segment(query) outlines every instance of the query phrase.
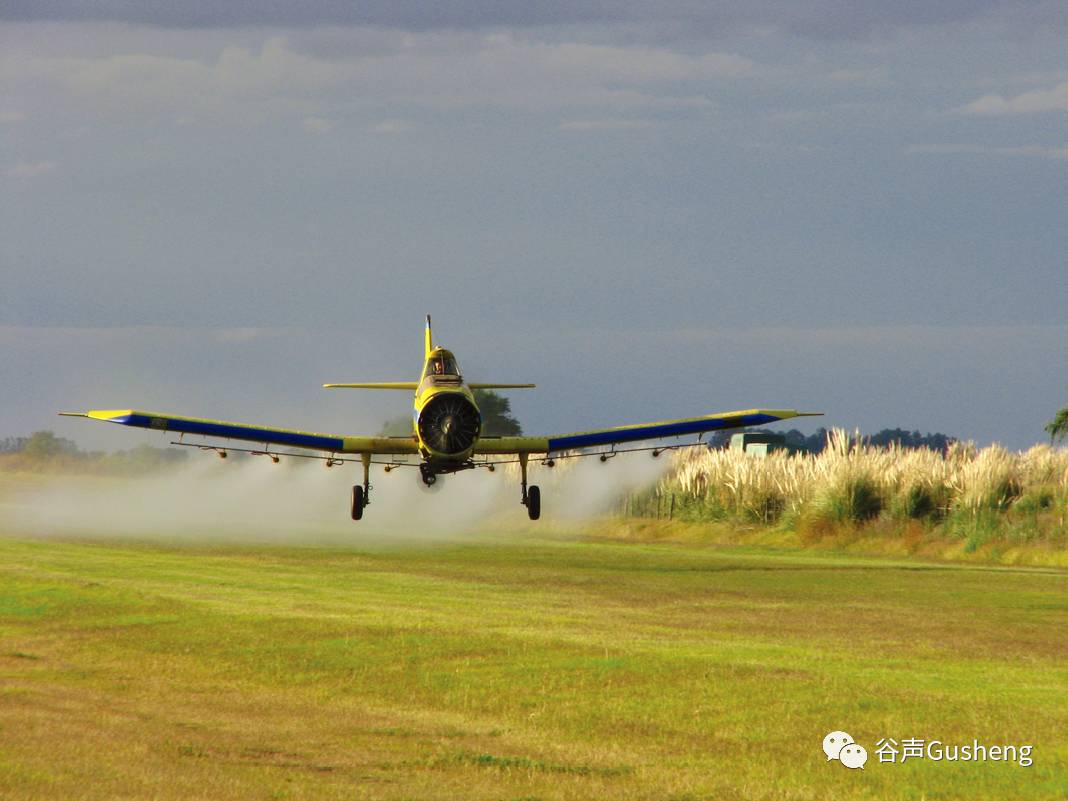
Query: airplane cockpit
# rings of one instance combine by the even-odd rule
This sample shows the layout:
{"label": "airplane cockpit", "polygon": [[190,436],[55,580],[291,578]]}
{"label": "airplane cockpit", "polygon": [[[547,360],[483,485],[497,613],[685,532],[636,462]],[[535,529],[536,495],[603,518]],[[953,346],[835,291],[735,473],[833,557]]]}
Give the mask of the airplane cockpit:
{"label": "airplane cockpit", "polygon": [[427,361],[424,373],[424,377],[441,377],[446,379],[459,380],[460,374],[459,368],[455,358],[451,352],[441,349],[433,352]]}

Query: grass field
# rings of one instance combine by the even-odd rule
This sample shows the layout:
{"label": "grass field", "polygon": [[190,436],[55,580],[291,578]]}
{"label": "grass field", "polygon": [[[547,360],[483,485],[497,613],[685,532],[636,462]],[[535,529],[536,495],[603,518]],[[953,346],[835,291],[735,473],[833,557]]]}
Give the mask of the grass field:
{"label": "grass field", "polygon": [[[1062,799],[1068,786],[1068,573],[684,545],[592,541],[560,533],[537,540],[527,533],[450,544],[336,548],[176,545],[0,538],[0,798],[9,799]],[[938,739],[945,743],[1032,744],[1034,762],[877,762],[874,743],[881,737]],[[825,761],[820,742],[834,728],[849,731],[871,755],[864,771]]]}

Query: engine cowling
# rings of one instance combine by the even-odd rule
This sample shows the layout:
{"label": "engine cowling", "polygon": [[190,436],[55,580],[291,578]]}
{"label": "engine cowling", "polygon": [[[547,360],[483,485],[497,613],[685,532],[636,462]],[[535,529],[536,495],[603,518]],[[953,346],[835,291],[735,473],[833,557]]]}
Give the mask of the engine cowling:
{"label": "engine cowling", "polygon": [[418,420],[418,427],[421,440],[428,447],[438,453],[448,455],[458,455],[470,450],[478,439],[481,429],[481,416],[477,408],[465,395],[458,393],[440,393],[429,400],[420,412]]}

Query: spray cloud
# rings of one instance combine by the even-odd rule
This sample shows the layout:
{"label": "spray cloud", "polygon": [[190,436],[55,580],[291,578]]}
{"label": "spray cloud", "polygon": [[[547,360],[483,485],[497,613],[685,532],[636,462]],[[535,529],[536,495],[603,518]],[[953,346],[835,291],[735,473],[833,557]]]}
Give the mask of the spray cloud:
{"label": "spray cloud", "polygon": [[607,511],[624,492],[653,483],[670,465],[668,458],[653,459],[647,454],[621,454],[602,463],[596,458],[559,460],[553,469],[531,462],[529,480],[543,489],[543,522],[529,522],[520,503],[519,470],[508,464],[492,473],[479,469],[442,477],[432,490],[423,487],[414,468],[399,468],[386,475],[381,466],[373,466],[371,504],[360,522],[348,519],[348,489],[360,478],[360,467],[351,463],[325,470],[319,461],[283,457],[278,465],[265,458],[232,454],[226,461],[205,455],[173,469],[138,478],[51,476],[0,496],[0,531],[15,535],[153,539],[196,542],[236,542],[335,545],[404,540],[455,540],[502,525],[535,527],[554,522],[579,522]]}

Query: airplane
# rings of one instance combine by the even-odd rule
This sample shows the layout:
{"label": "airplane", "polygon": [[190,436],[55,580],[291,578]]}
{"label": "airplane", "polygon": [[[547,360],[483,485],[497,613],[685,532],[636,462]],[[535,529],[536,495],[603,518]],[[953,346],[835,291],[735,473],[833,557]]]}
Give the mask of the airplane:
{"label": "airplane", "polygon": [[[414,391],[413,434],[402,436],[348,436],[269,427],[129,409],[93,410],[85,412],[59,412],[63,416],[82,417],[135,427],[179,434],[179,439],[170,443],[214,451],[224,459],[230,450],[265,456],[277,463],[281,455],[323,459],[327,467],[357,460],[343,455],[357,455],[363,469],[363,482],[352,487],[349,510],[353,520],[360,520],[370,502],[370,465],[384,465],[385,473],[402,466],[414,466],[406,459],[417,456],[421,480],[428,487],[434,485],[439,476],[477,468],[495,469],[498,464],[519,463],[521,478],[521,500],[531,520],[538,520],[541,513],[541,494],[538,485],[528,485],[528,464],[532,455],[551,468],[558,457],[599,456],[602,462],[624,452],[650,451],[654,457],[666,450],[700,445],[705,432],[754,426],[796,417],[822,414],[792,410],[753,409],[550,436],[491,436],[482,434],[482,421],[473,390],[533,388],[535,384],[465,382],[453,352],[434,344],[430,316],[426,316],[424,364],[421,380],[409,382],[324,383],[323,388],[399,390]],[[185,434],[263,443],[262,450],[184,442]],[[641,448],[617,449],[620,444],[680,437],[697,434],[697,442]],[[326,456],[271,451],[271,444],[320,452]]]}

